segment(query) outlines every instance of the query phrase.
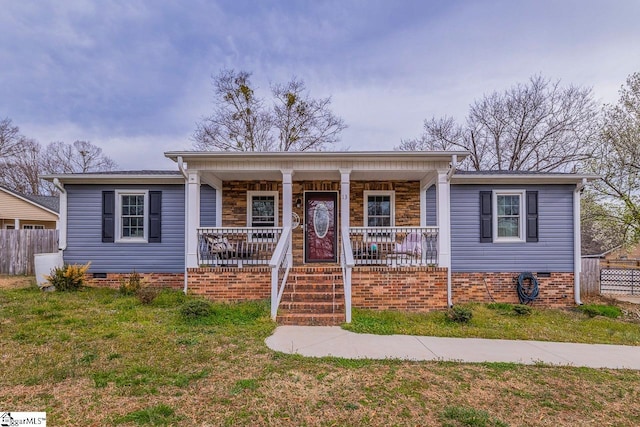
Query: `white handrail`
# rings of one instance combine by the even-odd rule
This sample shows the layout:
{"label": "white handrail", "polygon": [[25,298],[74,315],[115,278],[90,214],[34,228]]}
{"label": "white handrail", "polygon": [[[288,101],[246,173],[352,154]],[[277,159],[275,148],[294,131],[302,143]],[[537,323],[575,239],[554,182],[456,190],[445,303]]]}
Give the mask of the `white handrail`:
{"label": "white handrail", "polygon": [[[288,254],[291,241],[291,227],[284,227],[281,235],[272,257],[269,263],[270,268],[272,269],[271,284],[271,318],[275,321],[277,316],[277,312],[284,290],[289,271],[292,265],[292,259]],[[284,269],[282,280],[279,281],[280,271]]]}
{"label": "white handrail", "polygon": [[355,265],[349,234],[349,229],[346,227],[342,227],[342,252],[341,261],[343,273],[345,306],[345,319],[346,323],[351,323],[351,300],[352,296],[351,281],[351,277],[352,269]]}

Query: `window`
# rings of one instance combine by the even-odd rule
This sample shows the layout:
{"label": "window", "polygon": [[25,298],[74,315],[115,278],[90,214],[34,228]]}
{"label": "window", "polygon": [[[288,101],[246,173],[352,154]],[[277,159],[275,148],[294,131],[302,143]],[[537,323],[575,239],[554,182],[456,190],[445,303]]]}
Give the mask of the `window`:
{"label": "window", "polygon": [[364,191],[364,198],[365,202],[364,211],[364,220],[365,226],[372,227],[389,227],[394,226],[394,192],[370,191]]}
{"label": "window", "polygon": [[162,243],[162,191],[156,190],[104,190],[102,194],[102,243],[129,242]]}
{"label": "window", "polygon": [[498,242],[503,241],[508,242],[521,241],[525,241],[525,221],[523,217],[524,209],[525,191],[494,191],[493,204],[495,215],[493,216],[494,226],[494,241]]}
{"label": "window", "polygon": [[132,192],[116,191],[116,229],[118,233],[117,241],[146,241],[148,225],[147,219],[148,193],[147,191]]}
{"label": "window", "polygon": [[45,229],[44,225],[34,224],[24,224],[22,227],[22,229]]}
{"label": "window", "polygon": [[[247,225],[250,227],[278,227],[278,193],[274,191],[251,191],[247,193]],[[251,236],[252,239],[272,239],[276,236],[272,233],[253,233]]]}

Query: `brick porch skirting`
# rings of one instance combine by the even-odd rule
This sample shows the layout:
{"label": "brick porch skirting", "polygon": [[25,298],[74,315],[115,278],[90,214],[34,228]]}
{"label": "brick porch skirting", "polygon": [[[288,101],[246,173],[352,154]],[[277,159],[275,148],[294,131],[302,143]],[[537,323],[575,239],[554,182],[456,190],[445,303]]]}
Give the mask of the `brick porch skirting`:
{"label": "brick porch skirting", "polygon": [[[184,273],[138,273],[141,277],[143,286],[147,286],[157,288],[183,289],[184,285]],[[119,289],[122,280],[127,280],[132,273],[107,273],[105,278],[94,278],[92,273],[87,273],[84,278],[86,286],[99,287],[105,287],[115,289]]]}
{"label": "brick porch skirting", "polygon": [[414,312],[425,312],[435,310],[443,310],[447,308],[447,268],[421,267],[401,267],[391,268],[384,266],[353,267],[352,274],[352,307],[357,308],[362,308],[378,310],[394,310]]}
{"label": "brick porch skirting", "polygon": [[230,267],[188,268],[188,293],[203,296],[213,301],[222,302],[234,302],[269,299],[271,290],[271,268],[264,266],[251,266],[242,268]]}
{"label": "brick porch skirting", "polygon": [[[454,304],[470,302],[492,302],[491,296],[495,302],[519,303],[517,291],[517,278],[519,273],[510,272],[506,273],[458,273],[452,272],[452,299]],[[575,305],[574,298],[574,273],[551,273],[549,277],[540,277],[534,272],[539,284],[539,297],[530,305],[540,307],[560,308]]]}

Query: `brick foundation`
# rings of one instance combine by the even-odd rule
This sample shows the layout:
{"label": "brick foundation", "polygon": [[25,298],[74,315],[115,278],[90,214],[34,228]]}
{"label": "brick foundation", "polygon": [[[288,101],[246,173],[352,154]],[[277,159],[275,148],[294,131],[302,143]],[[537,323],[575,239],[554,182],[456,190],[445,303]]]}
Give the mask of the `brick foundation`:
{"label": "brick foundation", "polygon": [[[156,288],[160,288],[183,289],[184,285],[184,273],[138,273],[142,279],[143,286],[148,286]],[[127,280],[132,273],[107,273],[107,278],[94,278],[92,274],[90,273],[85,275],[85,283],[87,286],[98,287],[105,287],[115,289],[119,288],[122,280]]]}
{"label": "brick foundation", "polygon": [[215,268],[194,268],[188,269],[188,290],[190,294],[200,295],[214,301],[223,302],[233,302],[269,299],[271,290],[271,269],[267,267],[246,267],[242,268],[228,267],[219,267]]}
{"label": "brick foundation", "polygon": [[[352,274],[352,307],[379,310],[397,310],[413,312],[422,312],[447,309],[447,268],[407,267],[390,268],[382,266],[353,267]],[[188,270],[188,290],[190,294],[203,296],[214,301],[229,302],[270,299],[271,269],[267,267],[218,267],[214,268],[194,268]],[[452,299],[454,304],[473,302],[492,302],[491,296],[496,302],[519,303],[515,284],[518,273],[452,273]],[[538,277],[540,295],[532,306],[561,308],[574,305],[573,295],[574,273],[551,273],[551,277]],[[184,275],[180,273],[139,273],[144,284],[158,288],[184,289]],[[95,278],[90,274],[85,275],[85,283],[89,286],[119,289],[121,280],[129,278],[130,273],[108,273],[106,278]]]}
{"label": "brick foundation", "polygon": [[[516,287],[519,273],[508,272],[510,273],[452,273],[452,298],[454,304],[469,302],[491,302],[491,295],[496,302],[519,303]],[[551,277],[540,277],[536,275],[539,285],[539,296],[532,304],[533,306],[559,308],[566,307],[574,305],[573,293],[574,289],[574,273],[551,273]]]}
{"label": "brick foundation", "polygon": [[378,310],[397,310],[415,312],[423,312],[435,310],[442,310],[447,308],[447,268],[419,267],[402,267],[398,268],[378,267],[355,267],[352,271],[352,307],[357,308],[364,308]]}

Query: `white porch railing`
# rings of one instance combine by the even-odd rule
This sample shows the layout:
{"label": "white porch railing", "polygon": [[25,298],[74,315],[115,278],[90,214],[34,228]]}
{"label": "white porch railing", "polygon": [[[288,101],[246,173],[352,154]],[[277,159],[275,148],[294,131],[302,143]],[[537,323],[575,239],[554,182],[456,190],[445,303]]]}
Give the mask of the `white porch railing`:
{"label": "white porch railing", "polygon": [[345,319],[346,323],[351,323],[351,295],[352,297],[351,281],[352,269],[355,265],[354,260],[353,253],[349,236],[349,229],[345,226],[342,230],[341,261],[343,275],[344,287],[345,309]]}
{"label": "white porch railing", "polygon": [[269,264],[272,272],[271,277],[271,318],[275,321],[277,316],[277,312],[285,287],[289,271],[292,266],[292,255],[290,250],[291,240],[291,227],[284,227],[282,233]]}
{"label": "white porch railing", "polygon": [[284,230],[280,227],[215,227],[213,228],[198,228],[198,240],[199,244],[198,257],[198,265],[203,266],[222,266],[268,265]]}
{"label": "white porch railing", "polygon": [[438,227],[349,227],[349,239],[351,247],[351,252],[355,265],[385,265],[389,266],[438,265]]}

